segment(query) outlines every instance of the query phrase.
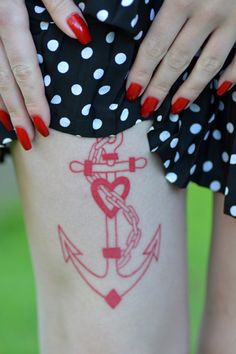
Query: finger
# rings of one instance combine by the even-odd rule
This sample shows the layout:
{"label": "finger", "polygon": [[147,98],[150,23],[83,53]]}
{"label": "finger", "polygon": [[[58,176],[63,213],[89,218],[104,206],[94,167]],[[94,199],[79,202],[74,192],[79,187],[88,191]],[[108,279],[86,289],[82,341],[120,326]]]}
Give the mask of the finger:
{"label": "finger", "polygon": [[235,85],[236,81],[236,55],[235,55],[233,60],[230,65],[226,68],[221,76],[221,77],[218,84],[217,93],[220,96],[224,94],[224,93],[228,91]]}
{"label": "finger", "polygon": [[[142,107],[141,108],[141,113],[142,117],[148,117],[152,112],[158,108],[166,96],[173,84],[181,74],[189,65],[194,56],[209,35],[213,29],[213,25],[208,24],[199,27],[199,19],[196,17],[192,17],[185,25],[164,58],[153,76],[141,100]],[[154,109],[149,105],[150,97],[156,98],[158,103]]]}
{"label": "finger", "polygon": [[200,56],[191,73],[177,91],[173,97],[172,102],[172,113],[178,113],[189,106],[199,95],[212,78],[219,72],[223,65],[228,55],[234,44],[235,40],[235,30],[225,24],[221,27],[217,28],[210,38],[203,50]]}
{"label": "finger", "polygon": [[[25,107],[23,99],[19,91],[19,89],[13,75],[3,47],[2,42],[0,42],[0,92],[6,108],[10,116],[11,121],[16,130],[18,136],[21,143],[25,150],[30,150],[32,146],[30,141],[33,140],[34,134],[33,127]],[[7,117],[5,114],[4,121],[6,121]]]}
{"label": "finger", "polygon": [[88,44],[92,39],[91,34],[89,30],[87,22],[78,6],[71,0],[43,0],[43,2],[54,21],[59,28],[70,37],[77,38],[81,44]]}
{"label": "finger", "polygon": [[[12,119],[13,124],[17,124],[19,118],[14,118],[17,117],[21,117],[24,111],[26,120],[29,114],[34,121],[34,125],[41,135],[45,137],[49,135],[49,131],[48,128],[50,120],[50,112],[47,100],[45,94],[44,81],[43,83],[42,73],[39,66],[37,54],[34,42],[28,26],[28,14],[26,9],[23,5],[22,8],[18,5],[18,12],[19,18],[12,16],[11,23],[6,23],[1,28],[2,49],[1,54],[5,72],[11,77],[12,87],[13,91],[9,91],[7,87],[4,90],[3,99],[7,106]],[[18,101],[22,102],[18,108],[15,105],[12,92],[14,92],[14,95],[18,97]],[[31,125],[28,125],[28,133],[32,139],[33,137]],[[21,115],[19,116],[19,111],[21,108]],[[17,32],[13,29],[17,27]],[[10,75],[9,70],[13,73]],[[20,98],[21,94],[24,96]],[[10,104],[11,109],[8,108]],[[26,108],[26,112],[25,109],[24,104]]]}
{"label": "finger", "polygon": [[[158,12],[143,41],[142,42],[134,62],[127,78],[126,87],[126,96],[128,100],[133,100],[140,96],[148,84],[150,80],[154,70],[165,55],[168,49],[187,19],[187,16],[184,11],[177,10],[174,5],[169,5],[169,2],[164,2],[161,8]],[[137,85],[139,86],[140,90],[137,90]],[[176,17],[176,10],[178,14]]]}
{"label": "finger", "polygon": [[14,129],[10,119],[10,117],[7,111],[7,109],[1,96],[0,97],[0,121],[6,130],[10,132],[11,131]]}

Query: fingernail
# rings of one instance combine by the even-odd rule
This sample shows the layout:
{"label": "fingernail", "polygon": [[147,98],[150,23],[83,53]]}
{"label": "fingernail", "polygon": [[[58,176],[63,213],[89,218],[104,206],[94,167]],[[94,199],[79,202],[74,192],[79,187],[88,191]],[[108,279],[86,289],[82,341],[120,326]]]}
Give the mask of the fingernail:
{"label": "fingernail", "polygon": [[28,135],[26,131],[23,127],[17,126],[15,127],[16,133],[17,135],[21,144],[25,150],[30,150],[32,147],[31,142]]}
{"label": "fingernail", "polygon": [[47,127],[42,118],[38,115],[33,115],[32,117],[35,127],[39,132],[42,136],[47,137],[49,135],[49,131]]}
{"label": "fingernail", "polygon": [[220,96],[222,95],[232,87],[233,83],[230,81],[224,81],[219,87],[217,90],[217,95]]}
{"label": "fingernail", "polygon": [[131,101],[133,101],[138,97],[142,90],[142,86],[140,84],[136,83],[134,83],[132,82],[128,88],[126,92],[126,98]]}
{"label": "fingernail", "polygon": [[176,114],[180,112],[187,106],[190,101],[190,100],[183,97],[181,97],[177,99],[171,107],[171,112],[172,114]]}
{"label": "fingernail", "polygon": [[86,23],[82,17],[77,13],[73,13],[66,19],[67,23],[76,36],[79,41],[83,44],[88,44],[92,39],[90,32]]}
{"label": "fingernail", "polygon": [[159,100],[157,98],[150,96],[148,97],[147,97],[141,107],[141,116],[144,118],[150,117],[148,116],[152,113],[153,113],[156,107],[159,102]]}
{"label": "fingernail", "polygon": [[4,110],[0,109],[0,120],[3,125],[5,128],[5,129],[9,131],[9,132],[13,130],[13,127],[10,120],[10,117]]}

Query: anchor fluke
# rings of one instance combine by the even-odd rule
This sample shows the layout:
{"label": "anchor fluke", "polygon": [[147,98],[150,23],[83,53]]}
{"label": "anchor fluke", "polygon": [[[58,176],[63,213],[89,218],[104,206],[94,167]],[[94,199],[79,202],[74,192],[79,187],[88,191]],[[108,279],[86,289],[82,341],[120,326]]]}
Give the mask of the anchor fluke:
{"label": "anchor fluke", "polygon": [[157,262],[159,258],[160,245],[161,237],[161,225],[160,223],[152,239],[143,252],[144,255],[153,256]]}
{"label": "anchor fluke", "polygon": [[58,233],[60,240],[63,256],[66,263],[75,256],[79,256],[84,254],[70,241],[70,240],[67,236],[64,231],[60,225],[58,225]]}

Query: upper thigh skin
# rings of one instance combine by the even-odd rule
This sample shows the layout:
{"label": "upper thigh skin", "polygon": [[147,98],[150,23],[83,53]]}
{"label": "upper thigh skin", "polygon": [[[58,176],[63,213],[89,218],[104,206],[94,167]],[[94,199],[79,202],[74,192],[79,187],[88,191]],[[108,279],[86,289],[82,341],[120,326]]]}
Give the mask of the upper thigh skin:
{"label": "upper thigh skin", "polygon": [[[122,132],[123,139],[115,151],[111,145],[107,144],[107,153],[117,152],[119,161],[123,161],[115,177],[124,176],[117,187],[106,184],[105,191],[115,190],[120,196],[125,184],[126,188],[125,205],[134,208],[131,216],[136,214],[136,225],[131,225],[121,210],[109,217],[106,208],[102,210],[102,195],[98,196],[95,184],[83,174],[84,163],[96,141],[96,138],[82,138],[52,130],[50,139],[44,139],[37,135],[32,151],[25,152],[18,143],[12,144],[12,153],[20,190],[35,273],[38,293],[41,345],[43,354],[82,353],[124,354],[131,352],[138,354],[155,354],[158,347],[161,353],[176,354],[188,354],[188,325],[186,259],[186,229],[185,190],[176,188],[165,180],[162,165],[156,153],[150,153],[147,136],[151,121],[145,121]],[[108,246],[125,249],[129,260],[124,267],[117,268],[117,259],[108,259],[107,264],[102,249]],[[113,309],[105,300],[105,296],[112,288],[118,293],[121,301]],[[140,241],[128,251],[128,236],[132,229],[140,229]],[[141,166],[134,171],[122,171],[131,156]],[[82,169],[80,173],[73,173],[69,167],[72,160],[80,162],[72,166]],[[64,262],[63,251],[71,254],[71,258]],[[62,250],[59,235],[67,244]],[[116,178],[110,173],[109,178],[110,183]],[[157,240],[161,240],[158,254]],[[101,159],[96,168],[102,168]],[[101,276],[106,269],[108,263],[106,276]],[[91,188],[93,183],[94,197]]]}
{"label": "upper thigh skin", "polygon": [[235,301],[236,293],[236,229],[236,221],[230,216],[223,214],[224,202],[224,196],[220,193],[214,193],[214,200],[212,238],[209,259],[207,294],[200,339],[199,344],[199,354],[219,354],[223,352],[226,354],[231,354],[235,353],[236,347],[235,334],[236,336],[236,305]]}

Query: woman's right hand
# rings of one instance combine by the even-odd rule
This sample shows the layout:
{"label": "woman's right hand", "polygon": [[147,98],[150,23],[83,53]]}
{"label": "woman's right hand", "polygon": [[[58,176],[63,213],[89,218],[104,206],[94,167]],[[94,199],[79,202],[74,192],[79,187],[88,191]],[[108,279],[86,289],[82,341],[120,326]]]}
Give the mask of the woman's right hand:
{"label": "woman's right hand", "polygon": [[[31,143],[34,138],[36,128],[42,136],[48,136],[49,132],[48,127],[51,119],[49,106],[45,95],[43,78],[38,61],[37,53],[29,26],[29,15],[24,0],[0,0],[0,121],[7,130],[15,129],[18,138],[25,150],[29,150],[33,147]],[[70,37],[78,39],[81,44],[88,44],[92,39],[87,24],[80,10],[72,0],[42,0],[50,15],[57,26],[66,34]]]}

